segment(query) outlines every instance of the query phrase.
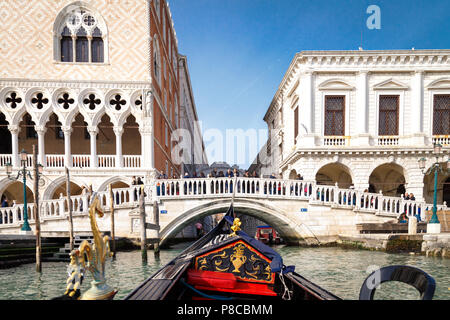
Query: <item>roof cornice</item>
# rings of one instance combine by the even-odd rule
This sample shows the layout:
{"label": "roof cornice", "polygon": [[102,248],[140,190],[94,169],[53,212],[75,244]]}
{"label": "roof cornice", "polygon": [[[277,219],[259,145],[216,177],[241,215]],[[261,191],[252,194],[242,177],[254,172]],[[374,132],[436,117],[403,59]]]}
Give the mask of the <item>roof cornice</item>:
{"label": "roof cornice", "polygon": [[[436,67],[448,66],[450,69],[450,49],[432,49],[420,50],[411,49],[407,50],[333,50],[303,51],[296,53],[289,66],[277,90],[263,119],[267,121],[284,90],[286,90],[294,76],[296,70],[302,63],[306,68],[310,67],[312,72],[322,72],[326,70],[318,66],[326,66],[329,72],[331,67],[334,72],[349,72],[354,73],[363,70],[372,71],[380,71],[393,72],[394,70],[400,72],[412,72],[415,70],[407,70],[413,67],[424,69],[421,71],[439,71]],[[377,70],[372,70],[382,65],[384,68]],[[354,69],[347,69],[352,66]]]}

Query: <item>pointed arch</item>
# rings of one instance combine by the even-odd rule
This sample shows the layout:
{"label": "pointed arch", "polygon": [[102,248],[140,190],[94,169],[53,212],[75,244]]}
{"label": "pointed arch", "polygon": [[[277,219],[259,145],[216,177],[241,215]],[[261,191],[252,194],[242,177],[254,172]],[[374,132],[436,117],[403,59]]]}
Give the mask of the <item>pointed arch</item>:
{"label": "pointed arch", "polygon": [[[54,56],[54,61],[70,62],[106,63],[109,61],[108,46],[108,28],[105,20],[98,10],[89,3],[82,1],[75,1],[63,8],[57,15],[53,24]],[[77,54],[73,49],[72,36],[75,36],[75,41],[77,41],[77,36],[80,32],[85,34],[93,39],[88,45],[89,55],[84,55],[84,57],[90,57],[91,61],[77,58]],[[77,53],[79,56],[81,51]]]}

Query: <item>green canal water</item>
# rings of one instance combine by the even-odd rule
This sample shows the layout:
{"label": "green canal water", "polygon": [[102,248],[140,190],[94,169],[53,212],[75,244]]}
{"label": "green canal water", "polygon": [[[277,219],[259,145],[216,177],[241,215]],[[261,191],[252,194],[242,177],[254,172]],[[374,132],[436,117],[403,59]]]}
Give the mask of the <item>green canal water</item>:
{"label": "green canal water", "polygon": [[[285,265],[295,265],[298,273],[329,291],[344,299],[358,299],[359,291],[364,280],[374,268],[398,264],[415,266],[427,272],[436,280],[437,286],[434,299],[441,300],[450,300],[450,260],[446,259],[404,254],[390,254],[382,252],[336,248],[306,248],[279,246],[274,248],[282,255]],[[48,262],[43,264],[43,274],[36,274],[34,264],[23,265],[15,268],[0,270],[0,300],[47,300],[62,294],[65,289],[67,263],[59,262]],[[148,262],[144,264],[139,251],[125,252],[119,252],[115,260],[108,261],[106,268],[108,283],[119,290],[116,299],[122,299],[138,285],[181,252],[182,248],[162,250],[159,261],[155,259],[152,251],[148,251]],[[374,299],[419,299],[417,291],[407,285],[396,282],[382,284]],[[88,274],[81,288],[83,293],[89,288],[92,277]]]}

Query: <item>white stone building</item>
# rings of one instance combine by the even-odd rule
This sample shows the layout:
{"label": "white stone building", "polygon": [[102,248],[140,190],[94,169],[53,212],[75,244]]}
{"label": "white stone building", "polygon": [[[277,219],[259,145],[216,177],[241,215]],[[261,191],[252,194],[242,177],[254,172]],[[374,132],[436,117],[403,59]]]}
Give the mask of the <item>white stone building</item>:
{"label": "white stone building", "polygon": [[193,91],[190,78],[187,60],[187,56],[180,55],[179,61],[180,75],[180,98],[181,104],[180,109],[181,115],[180,124],[180,128],[187,130],[189,134],[181,139],[187,139],[190,147],[183,150],[183,156],[182,177],[186,171],[191,177],[196,172],[200,172],[203,168],[208,167],[208,161],[202,136],[202,132],[201,123],[198,118]]}
{"label": "white stone building", "polygon": [[[284,178],[295,178],[299,172],[306,180],[316,180],[320,183],[333,185],[337,182],[341,187],[380,192],[386,195],[399,195],[405,192],[414,194],[416,200],[423,199],[432,204],[433,190],[433,179],[419,170],[418,158],[427,157],[427,169],[435,160],[432,151],[434,142],[443,145],[443,155],[439,160],[443,168],[447,168],[450,146],[450,50],[392,50],[360,51],[304,51],[296,54],[285,75],[264,117],[269,129],[268,147],[270,164],[261,167],[261,174],[277,173]],[[438,202],[450,201],[450,179],[448,173],[438,175]]]}

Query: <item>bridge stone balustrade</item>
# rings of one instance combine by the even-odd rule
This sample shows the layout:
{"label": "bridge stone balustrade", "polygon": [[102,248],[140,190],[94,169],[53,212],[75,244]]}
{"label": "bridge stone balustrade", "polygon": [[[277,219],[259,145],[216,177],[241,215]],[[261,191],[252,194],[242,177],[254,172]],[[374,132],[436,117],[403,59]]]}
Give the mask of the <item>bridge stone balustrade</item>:
{"label": "bridge stone balustrade", "polygon": [[[315,181],[250,178],[240,177],[236,179],[230,178],[160,179],[151,181],[149,185],[134,185],[128,188],[113,189],[113,203],[115,210],[116,235],[120,237],[139,238],[139,198],[140,188],[144,187],[146,221],[153,224],[153,203],[157,203],[160,214],[160,235],[162,242],[174,236],[185,227],[211,214],[227,212],[234,192],[234,204],[236,212],[253,216],[277,228],[283,238],[295,243],[303,239],[323,239],[335,237],[341,234],[350,235],[356,233],[356,223],[385,222],[397,218],[400,213],[405,212],[409,215],[420,214],[423,220],[427,210],[431,210],[432,204],[395,197],[384,196],[380,193],[370,193],[352,189],[344,189],[337,186],[317,185]],[[68,235],[68,224],[67,220],[69,204],[73,214],[74,228],[75,232],[90,232],[88,213],[89,195],[72,196],[68,204],[66,197],[40,201],[41,231],[43,235],[52,236]],[[20,233],[20,227],[23,222],[23,205],[17,204],[10,208],[0,208],[0,234],[9,234]],[[111,201],[108,190],[97,193],[105,214],[102,218],[96,217],[99,228],[104,232],[110,230],[110,213]],[[30,226],[34,228],[34,204],[28,204]],[[154,237],[155,231],[149,229],[148,234],[150,238]],[[445,204],[438,206],[438,210],[448,209]]]}

